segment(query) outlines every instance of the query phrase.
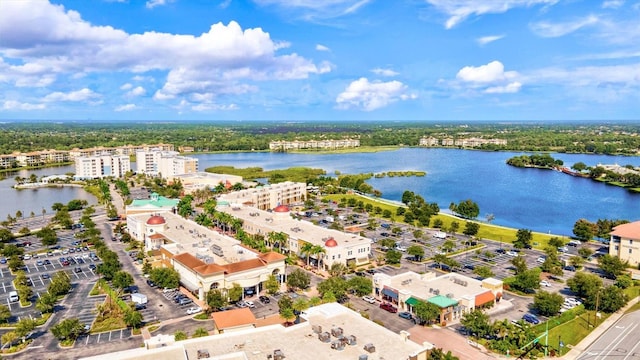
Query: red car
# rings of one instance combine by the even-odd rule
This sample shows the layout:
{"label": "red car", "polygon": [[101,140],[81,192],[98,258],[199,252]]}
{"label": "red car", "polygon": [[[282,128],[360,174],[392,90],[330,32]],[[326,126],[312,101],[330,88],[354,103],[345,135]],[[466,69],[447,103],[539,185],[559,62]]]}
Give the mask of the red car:
{"label": "red car", "polygon": [[389,312],[393,313],[397,313],[397,308],[392,305],[393,304],[387,303],[381,303],[379,307]]}

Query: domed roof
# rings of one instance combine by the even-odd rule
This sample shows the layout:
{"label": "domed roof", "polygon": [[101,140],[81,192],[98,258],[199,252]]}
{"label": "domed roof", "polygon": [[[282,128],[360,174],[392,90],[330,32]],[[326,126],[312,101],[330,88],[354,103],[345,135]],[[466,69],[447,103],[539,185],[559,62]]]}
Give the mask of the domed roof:
{"label": "domed roof", "polygon": [[336,240],[332,237],[325,242],[325,246],[328,247],[334,247],[338,246],[338,244]]}
{"label": "domed roof", "polygon": [[277,212],[281,213],[288,212],[290,211],[289,207],[285,205],[280,205],[273,209],[273,212]]}
{"label": "domed roof", "polygon": [[163,216],[155,215],[149,218],[146,223],[148,225],[159,225],[167,223]]}

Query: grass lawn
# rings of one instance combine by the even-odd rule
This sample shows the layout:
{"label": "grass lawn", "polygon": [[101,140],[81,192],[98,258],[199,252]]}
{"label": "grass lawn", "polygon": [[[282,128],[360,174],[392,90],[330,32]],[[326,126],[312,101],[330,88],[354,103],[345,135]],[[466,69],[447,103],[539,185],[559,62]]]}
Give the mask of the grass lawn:
{"label": "grass lawn", "polygon": [[[549,345],[551,348],[558,349],[559,341],[561,339],[565,346],[562,353],[566,353],[569,349],[565,348],[569,345],[575,346],[577,344],[583,339],[595,328],[593,324],[595,317],[595,311],[586,311],[586,312],[572,320],[549,330]],[[601,313],[602,317],[598,320],[597,324],[601,324],[610,314]],[[590,328],[588,324],[588,320],[592,324]]]}
{"label": "grass lawn", "polygon": [[108,317],[103,319],[96,319],[93,324],[91,331],[93,333],[97,333],[126,328],[126,325],[121,317]]}
{"label": "grass lawn", "polygon": [[[383,211],[388,210],[392,212],[392,217],[388,219],[381,218],[381,215],[374,215],[380,217],[380,221],[385,221],[402,222],[403,216],[395,216],[398,205],[393,204],[383,199],[375,199],[354,194],[332,194],[324,196],[324,198],[338,202],[343,198],[355,198],[358,200],[362,200],[365,205],[369,203],[374,206],[379,206]],[[516,238],[517,229],[514,229],[490,224],[483,222],[478,222],[480,226],[477,238],[487,239],[507,243],[512,243]],[[467,220],[451,215],[441,213],[431,218],[431,224],[436,218],[441,220],[444,228],[450,228],[451,223],[456,220],[459,224],[459,229],[464,229],[464,224]],[[542,233],[532,232],[532,243],[535,248],[543,249],[547,246],[549,238],[556,237],[563,237],[558,235],[551,235]]]}

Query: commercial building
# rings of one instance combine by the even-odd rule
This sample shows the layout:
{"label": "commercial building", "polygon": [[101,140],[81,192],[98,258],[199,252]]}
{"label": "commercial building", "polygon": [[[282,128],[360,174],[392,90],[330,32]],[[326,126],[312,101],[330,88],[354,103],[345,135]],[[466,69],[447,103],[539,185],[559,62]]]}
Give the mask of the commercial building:
{"label": "commercial building", "polygon": [[172,177],[176,175],[197,173],[198,169],[198,158],[180,156],[178,152],[172,151],[163,151],[156,149],[149,151],[136,151],[136,172],[153,176]]}
{"label": "commercial building", "polygon": [[172,268],[180,274],[181,285],[197,295],[200,300],[204,300],[207,292],[214,289],[231,289],[236,283],[244,288],[244,294],[255,294],[263,290],[263,284],[272,274],[280,281],[284,281],[285,267],[285,256],[276,252],[260,253],[246,247],[237,240],[204,227],[170,212],[165,212],[160,215],[144,214],[127,215],[127,227],[132,238],[143,242],[146,251],[156,250],[160,253],[159,265]]}
{"label": "commercial building", "polygon": [[267,210],[275,208],[280,205],[291,205],[303,202],[307,196],[307,185],[303,183],[287,181],[280,183],[255,187],[222,195],[219,199],[231,203],[235,203],[253,207],[262,210]]}
{"label": "commercial building", "polygon": [[160,214],[170,212],[175,212],[177,209],[177,204],[179,203],[179,199],[172,199],[161,196],[156,193],[152,193],[149,199],[134,199],[131,204],[125,206],[125,215],[146,214]]}
{"label": "commercial building", "polygon": [[397,334],[382,326],[365,319],[358,313],[335,303],[328,303],[307,309],[301,315],[303,322],[287,327],[278,324],[254,328],[247,328],[215,335],[176,342],[172,336],[158,336],[144,342],[146,347],[84,358],[88,360],[109,360],[113,359],[128,360],[185,360],[189,359],[236,360],[281,360],[285,359],[300,360],[304,359],[325,360],[426,360],[433,345],[429,343],[419,344],[411,340],[407,332]]}
{"label": "commercial building", "polygon": [[630,266],[637,266],[640,262],[640,221],[633,222],[616,226],[610,234],[609,250],[609,254],[618,258],[623,261],[628,261]]}
{"label": "commercial building", "polygon": [[[292,217],[289,208],[283,204],[270,211],[266,211],[236,203],[228,203],[224,201],[218,201],[218,210],[223,211],[243,221],[242,227],[248,234],[259,234],[265,236],[272,232],[281,232],[287,235],[287,242],[285,249],[306,258],[308,254],[311,264],[328,270],[334,262],[346,265],[353,264],[357,266],[366,264],[370,262],[371,246],[371,240],[356,234],[350,234],[340,231],[317,226],[310,222]],[[322,251],[304,253],[305,244],[309,244]]]}
{"label": "commercial building", "polygon": [[424,274],[420,274],[413,272],[406,272],[393,276],[381,273],[374,274],[373,279],[375,296],[398,306],[403,311],[413,312],[413,307],[419,301],[432,303],[438,306],[441,310],[440,322],[447,322],[459,318],[466,313],[472,311],[476,308],[489,305],[501,299],[503,292],[503,282],[493,278],[488,278],[481,281],[456,273],[451,273],[436,277],[436,272],[428,272]]}
{"label": "commercial building", "polygon": [[103,155],[99,156],[79,157],[75,158],[75,174],[74,178],[78,180],[111,177],[119,178],[124,176],[127,172],[131,170],[129,157],[125,155]]}

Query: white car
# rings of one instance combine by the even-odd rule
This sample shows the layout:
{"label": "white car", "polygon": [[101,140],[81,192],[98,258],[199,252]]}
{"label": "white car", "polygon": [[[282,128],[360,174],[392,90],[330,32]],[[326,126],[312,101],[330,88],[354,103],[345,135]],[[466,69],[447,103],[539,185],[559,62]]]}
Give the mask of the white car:
{"label": "white car", "polygon": [[569,304],[573,306],[578,306],[582,304],[583,303],[579,300],[574,298],[566,298],[565,301],[566,304]]}
{"label": "white car", "polygon": [[537,257],[537,262],[540,263],[544,263],[546,260],[546,258],[544,257],[539,257],[538,259]]}
{"label": "white car", "polygon": [[396,250],[402,252],[406,252],[407,250],[407,248],[403,246],[396,246]]}
{"label": "white car", "polygon": [[367,296],[363,296],[362,299],[367,302],[371,304],[375,303],[376,301],[374,297],[369,295],[365,295]]}
{"label": "white car", "polygon": [[550,287],[551,287],[551,284],[546,280],[542,280],[540,283],[541,286]]}
{"label": "white car", "polygon": [[509,251],[505,253],[509,256],[515,257],[519,256],[519,253],[514,251]]}
{"label": "white car", "polygon": [[201,307],[192,307],[188,309],[187,312],[188,315],[196,314],[202,312],[202,311]]}
{"label": "white car", "polygon": [[253,301],[245,301],[245,303],[247,306],[247,307],[251,308],[255,308],[255,305]]}

